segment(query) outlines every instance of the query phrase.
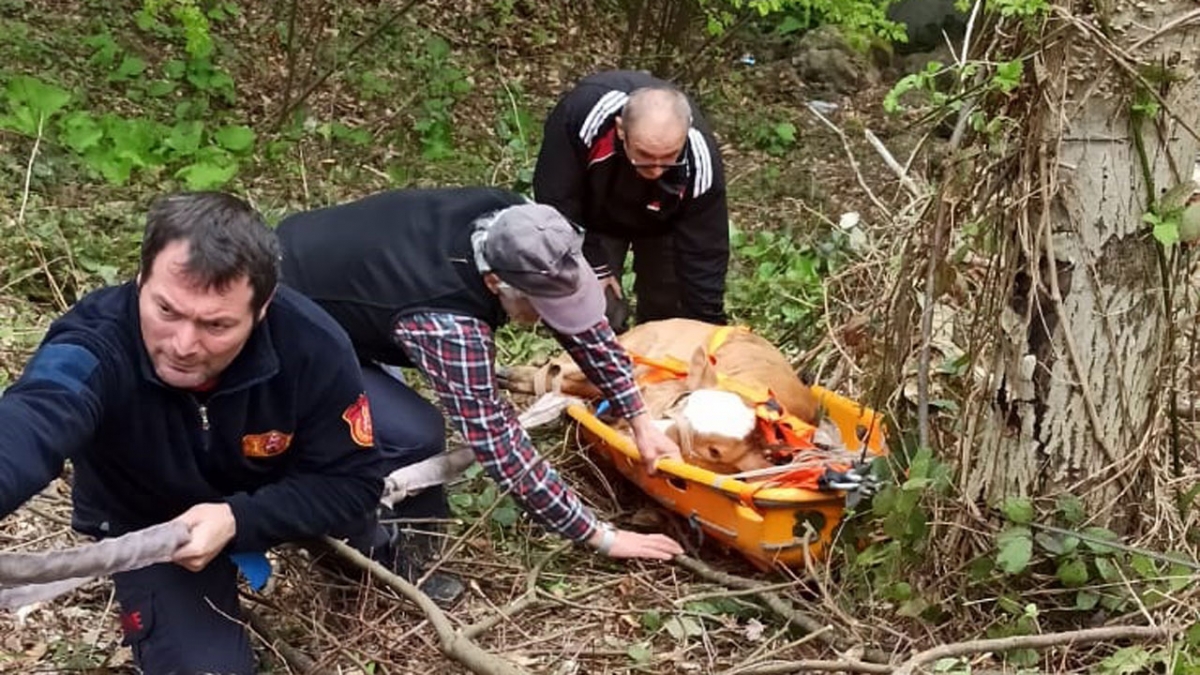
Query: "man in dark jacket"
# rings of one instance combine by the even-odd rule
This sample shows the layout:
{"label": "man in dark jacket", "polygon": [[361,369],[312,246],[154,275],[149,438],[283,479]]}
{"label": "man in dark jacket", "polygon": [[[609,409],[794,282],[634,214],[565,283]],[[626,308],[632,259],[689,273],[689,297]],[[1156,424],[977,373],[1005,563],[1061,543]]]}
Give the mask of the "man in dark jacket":
{"label": "man in dark jacket", "polygon": [[[618,530],[600,522],[539,455],[496,383],[494,332],[510,319],[527,324],[541,319],[609,399],[615,411],[629,420],[642,456],[651,466],[660,456],[679,454],[679,449],[649,420],[628,359],[604,317],[604,301],[599,282],[580,252],[583,234],[551,207],[528,203],[518,194],[490,188],[401,189],[374,195],[353,202],[289,216],[279,226],[285,282],[313,299],[345,328],[363,360],[368,397],[376,414],[376,439],[391,469],[414,463],[444,451],[444,420],[436,408],[380,366],[414,366],[424,373],[454,425],[459,430],[488,474],[539,522],[552,531],[614,557],[669,558],[681,552],[679,544],[663,535]],[[439,489],[397,503],[395,515],[409,520],[445,516],[447,500]]]}
{"label": "man in dark jacket", "polygon": [[247,634],[240,622],[235,565],[229,554],[260,552],[282,542],[306,540],[369,520],[383,489],[380,454],[373,444],[371,420],[358,363],[343,330],[313,303],[290,289],[278,288],[278,242],[257,212],[242,201],[222,193],[190,193],[159,198],[149,210],[137,281],[95,291],[54,322],[21,377],[0,398],[0,515],[13,511],[58,475],[68,458],[74,463],[73,525],[79,532],[98,537],[116,536],[174,519],[190,527],[190,541],[174,552],[173,561],[113,576],[123,629],[138,665],[146,673],[228,673],[250,675],[257,670]]}
{"label": "man in dark jacket", "polygon": [[718,147],[706,124],[685,95],[669,83],[642,72],[610,71],[591,75],[563,95],[546,120],[534,176],[535,197],[539,202],[552,205],[587,231],[584,253],[607,288],[609,320],[620,333],[627,313],[620,282],[627,253],[632,246],[638,322],[679,317],[725,324],[724,295],[729,253],[728,220],[723,169]]}

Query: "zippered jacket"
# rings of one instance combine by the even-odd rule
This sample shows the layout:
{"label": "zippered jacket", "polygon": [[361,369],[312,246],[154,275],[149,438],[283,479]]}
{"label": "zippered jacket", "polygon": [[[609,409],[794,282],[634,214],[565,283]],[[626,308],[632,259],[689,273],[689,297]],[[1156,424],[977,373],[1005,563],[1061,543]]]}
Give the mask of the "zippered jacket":
{"label": "zippered jacket", "polygon": [[[554,206],[590,234],[599,233],[629,240],[673,233],[676,272],[681,285],[682,317],[725,324],[724,296],[730,249],[728,214],[723,166],[716,140],[693,103],[692,122],[679,167],[669,169],[655,182],[642,178],[628,160],[622,141],[618,140],[615,121],[624,108],[629,93],[643,86],[668,84],[648,74],[635,71],[605,71],[582,79],[577,86],[562,96],[546,120],[533,181],[536,201]],[[601,277],[613,274],[599,238],[590,235],[585,241],[584,254]]]}
{"label": "zippered jacket", "polygon": [[260,551],[283,542],[313,538],[366,518],[378,502],[383,485],[358,361],[343,330],[317,306],[291,289],[280,288],[241,352],[221,375],[215,388],[203,395],[166,386],[156,375],[141,338],[136,284],[129,283],[92,292],[55,321],[19,379],[0,398],[0,516],[10,513],[59,475],[67,459],[73,463],[73,525],[78,531],[98,537],[115,536],[172,519],[199,502],[228,502],[238,528],[231,551]]}

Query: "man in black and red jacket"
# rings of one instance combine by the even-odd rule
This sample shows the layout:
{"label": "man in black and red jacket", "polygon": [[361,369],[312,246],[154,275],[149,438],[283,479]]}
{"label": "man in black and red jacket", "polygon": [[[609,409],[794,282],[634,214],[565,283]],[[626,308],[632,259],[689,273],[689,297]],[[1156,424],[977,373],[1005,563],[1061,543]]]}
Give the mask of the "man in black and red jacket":
{"label": "man in black and red jacket", "polygon": [[608,318],[617,331],[623,330],[626,310],[620,284],[625,257],[632,246],[638,322],[681,316],[721,324],[726,322],[723,299],[729,254],[728,219],[723,169],[716,140],[687,97],[671,84],[641,71],[606,71],[586,77],[561,98],[548,117],[534,175],[534,189],[537,201],[553,206],[586,230],[584,253],[605,285],[609,296]]}

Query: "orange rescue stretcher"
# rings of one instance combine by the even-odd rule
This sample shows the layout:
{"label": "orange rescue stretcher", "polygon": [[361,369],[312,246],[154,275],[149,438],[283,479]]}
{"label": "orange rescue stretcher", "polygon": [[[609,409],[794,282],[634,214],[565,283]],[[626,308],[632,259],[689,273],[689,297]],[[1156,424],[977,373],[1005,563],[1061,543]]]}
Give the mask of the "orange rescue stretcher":
{"label": "orange rescue stretcher", "polygon": [[[804,569],[806,550],[812,561],[821,560],[847,507],[870,493],[875,478],[870,475],[870,461],[887,453],[881,414],[827,389],[811,387],[827,417],[836,424],[846,449],[863,458],[848,472],[820,469],[820,481],[811,476],[799,481],[782,480],[780,475],[756,480],[724,475],[677,460],[660,460],[657,475],[649,475],[631,438],[607,424],[588,406],[577,404],[567,407],[567,414],[579,424],[584,439],[592,449],[608,459],[626,477],[661,504],[684,517],[710,537],[740,552],[762,571],[779,565]],[[794,487],[799,483],[811,488]]]}

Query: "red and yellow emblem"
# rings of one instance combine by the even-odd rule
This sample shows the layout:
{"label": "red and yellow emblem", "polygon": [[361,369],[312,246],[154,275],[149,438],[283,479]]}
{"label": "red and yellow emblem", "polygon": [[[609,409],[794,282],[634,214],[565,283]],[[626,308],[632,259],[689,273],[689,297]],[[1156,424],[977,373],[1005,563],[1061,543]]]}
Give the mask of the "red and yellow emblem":
{"label": "red and yellow emblem", "polygon": [[245,435],[242,439],[242,448],[244,456],[252,458],[265,458],[279,455],[287,450],[294,435],[273,430],[265,433]]}
{"label": "red and yellow emblem", "polygon": [[373,428],[368,400],[365,394],[360,394],[354,403],[345,410],[342,416],[349,426],[351,436],[356,444],[368,448],[373,446]]}

